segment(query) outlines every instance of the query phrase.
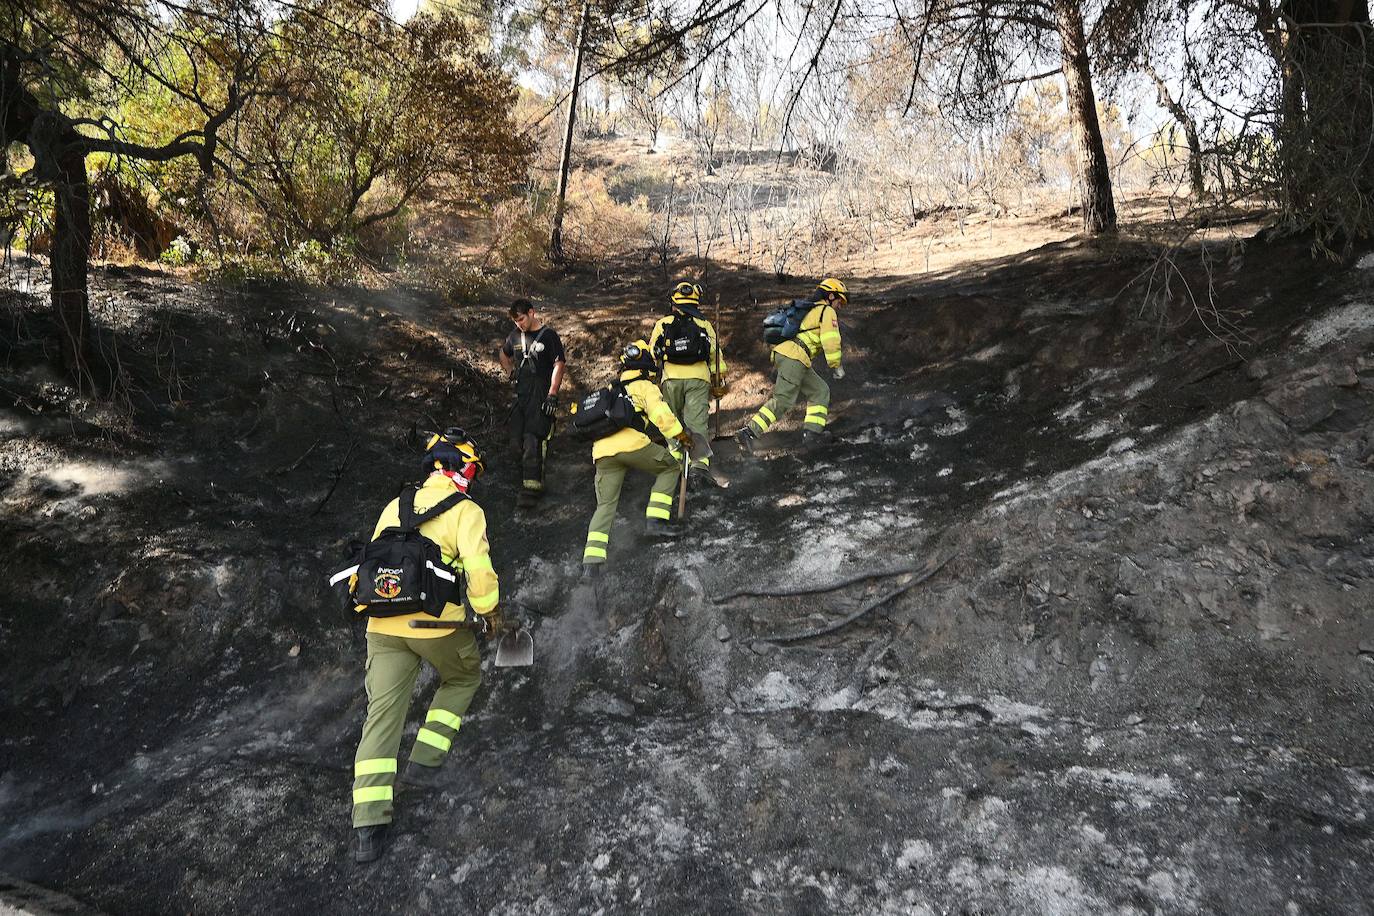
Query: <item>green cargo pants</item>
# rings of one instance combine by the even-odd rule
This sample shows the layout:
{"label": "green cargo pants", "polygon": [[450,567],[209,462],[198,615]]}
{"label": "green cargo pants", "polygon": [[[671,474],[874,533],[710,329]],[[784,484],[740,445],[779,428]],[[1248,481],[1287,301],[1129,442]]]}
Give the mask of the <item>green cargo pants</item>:
{"label": "green cargo pants", "polygon": [[465,629],[437,638],[406,638],[373,633],[367,633],[366,688],[369,709],[355,758],[353,792],[353,827],[390,823],[393,812],[393,793],[397,770],[397,757],[411,697],[422,659],[429,662],[439,674],[440,682],[409,758],[412,762],[426,766],[438,766],[443,762],[480,682],[480,656],[474,635]]}
{"label": "green cargo pants", "polygon": [[621,490],[627,471],[631,469],[640,470],[656,475],[645,513],[647,519],[670,520],[674,493],[681,471],[681,465],[665,447],[652,442],[636,450],[604,457],[595,461],[595,486],[597,506],[589,526],[583,561],[585,565],[604,564],[606,560],[610,534],[616,514]]}
{"label": "green cargo pants", "polygon": [[799,394],[808,403],[803,430],[819,432],[824,429],[827,420],[830,391],[828,386],[810,366],[792,358],[775,354],[777,372],[773,396],[763,405],[752,419],[751,424],[759,435],[765,433],[796,403]]}
{"label": "green cargo pants", "polygon": [[[660,387],[665,401],[689,432],[700,435],[709,441],[709,423],[710,383],[699,379],[665,379]],[[676,454],[680,464],[681,456],[678,443],[672,442],[669,449]],[[709,466],[710,458],[697,460],[694,464],[704,468]]]}

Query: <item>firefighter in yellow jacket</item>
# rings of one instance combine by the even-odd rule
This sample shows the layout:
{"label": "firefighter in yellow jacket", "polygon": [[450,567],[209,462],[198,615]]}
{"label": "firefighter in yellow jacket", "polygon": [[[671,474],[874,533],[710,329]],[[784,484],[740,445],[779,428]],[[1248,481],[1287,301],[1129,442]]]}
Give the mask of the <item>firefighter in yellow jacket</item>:
{"label": "firefighter in yellow jacket", "polygon": [[[597,506],[589,526],[583,559],[583,579],[594,578],[606,562],[610,536],[624,479],[629,469],[640,470],[656,475],[645,512],[648,536],[664,536],[672,533],[669,523],[674,491],[682,467],[669,450],[638,429],[626,427],[596,440],[593,445]],[[648,342],[637,339],[625,348],[620,357],[621,369],[619,379],[639,415],[658,428],[666,439],[689,447],[691,438],[656,387],[657,366]]]}
{"label": "firefighter in yellow jacket", "polygon": [[847,303],[847,289],[839,279],[827,278],[820,283],[812,299],[812,306],[803,317],[797,335],[772,347],[772,359],[777,371],[773,395],[758,411],[746,426],[737,431],[736,438],[745,452],[752,453],[755,441],[781,419],[800,397],[807,405],[803,425],[803,442],[816,437],[824,430],[828,419],[829,387],[811,367],[815,356],[823,351],[832,376],[837,379],[843,379],[841,338],[836,308]]}
{"label": "firefighter in yellow jacket", "polygon": [[[355,860],[366,863],[380,857],[386,828],[392,818],[398,755],[412,691],[423,659],[436,668],[440,682],[412,748],[404,777],[406,784],[434,787],[439,767],[444,762],[480,682],[480,653],[472,630],[410,629],[410,620],[435,618],[421,612],[368,619],[366,677],[367,715],[354,762],[352,822],[356,833]],[[418,525],[419,533],[439,546],[445,563],[460,568],[466,580],[468,604],[493,633],[500,628],[498,580],[489,554],[485,516],[481,507],[469,498],[462,498],[453,507]],[[461,430],[453,429],[429,438],[422,465],[428,476],[414,492],[414,512],[419,513],[458,493],[466,497],[469,488],[485,468],[474,444]],[[378,518],[372,539],[400,523],[399,501],[393,498]],[[450,602],[443,607],[439,620],[463,620],[466,612],[460,604]]]}
{"label": "firefighter in yellow jacket", "polygon": [[[661,368],[661,388],[665,401],[689,431],[704,438],[708,435],[710,398],[723,396],[728,391],[724,381],[726,369],[716,330],[700,310],[702,291],[699,285],[689,282],[679,282],[671,293],[671,313],[657,320],[649,339],[650,347]],[[701,458],[692,465],[705,471],[709,466],[710,458]]]}

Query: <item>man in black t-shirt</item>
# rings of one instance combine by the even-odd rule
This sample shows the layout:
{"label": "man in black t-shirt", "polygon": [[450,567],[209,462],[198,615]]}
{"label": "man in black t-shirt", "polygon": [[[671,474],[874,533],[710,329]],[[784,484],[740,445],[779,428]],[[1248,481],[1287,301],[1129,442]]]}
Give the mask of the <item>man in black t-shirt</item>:
{"label": "man in black t-shirt", "polygon": [[553,433],[558,393],[565,370],[565,352],[558,335],[544,323],[530,300],[518,299],[509,306],[509,313],[516,329],[508,336],[499,353],[501,365],[510,376],[515,390],[515,401],[510,414],[510,434],[513,447],[521,454],[522,487],[517,505],[526,508],[533,506],[543,494],[544,464],[548,442]]}

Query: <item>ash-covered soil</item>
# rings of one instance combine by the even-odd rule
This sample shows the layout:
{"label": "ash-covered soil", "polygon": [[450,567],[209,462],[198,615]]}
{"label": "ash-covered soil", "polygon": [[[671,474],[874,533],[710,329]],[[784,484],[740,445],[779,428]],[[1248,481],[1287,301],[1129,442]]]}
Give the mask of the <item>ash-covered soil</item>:
{"label": "ash-covered soil", "polygon": [[[955,273],[855,279],[845,321],[848,378],[834,384],[833,441],[802,453],[794,416],[751,461],[717,443],[732,488],[691,493],[689,531],[669,546],[639,541],[647,479],[627,486],[607,577],[596,593],[575,584],[592,497],[589,449],[559,434],[552,447],[551,495],[535,516],[512,510],[518,471],[500,439],[506,392],[492,353],[507,327],[501,307],[453,308],[422,292],[199,287],[151,272],[111,271],[98,278],[97,318],[114,333],[130,389],[114,408],[82,402],[42,365],[42,303],[22,293],[6,298],[0,437],[0,535],[13,573],[0,601],[0,870],[112,913],[409,912],[1374,913],[1374,540],[1374,273],[1311,263],[1301,245],[1251,243],[1215,277],[1242,338],[1229,347],[1196,323],[1162,336],[1137,323],[1122,286],[1146,264],[1142,251],[1067,243]],[[426,415],[476,431],[496,460],[480,491],[507,605],[536,622],[536,666],[490,669],[437,792],[403,789],[386,858],[358,867],[348,857],[350,765],[363,713],[361,639],[339,620],[322,582],[415,465],[405,433]],[[610,274],[548,291],[580,391],[611,375],[610,353],[656,317],[662,279]],[[764,304],[806,287],[730,271],[717,275],[735,387],[725,402],[728,432],[767,396],[766,349],[755,337]],[[793,641],[911,583],[911,568],[944,562],[937,573],[836,632]],[[802,596],[725,594],[825,586],[867,572],[871,577]],[[43,294],[42,269],[17,264],[9,282]]]}

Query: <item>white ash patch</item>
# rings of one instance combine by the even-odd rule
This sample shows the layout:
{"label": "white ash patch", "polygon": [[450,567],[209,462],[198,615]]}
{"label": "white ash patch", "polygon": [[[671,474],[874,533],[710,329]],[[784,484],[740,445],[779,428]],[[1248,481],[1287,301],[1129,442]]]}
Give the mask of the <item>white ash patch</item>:
{"label": "white ash patch", "polygon": [[1132,450],[1136,445],[1136,440],[1130,437],[1124,437],[1113,442],[1108,449],[1108,454],[1117,455]]}
{"label": "white ash patch", "polygon": [[1061,866],[1030,868],[1025,874],[1013,877],[1012,898],[1019,905],[1013,908],[1022,913],[1044,914],[1048,916],[1094,916],[1114,910],[1106,900],[1087,892],[1078,878]]}
{"label": "white ash patch", "polygon": [[934,856],[934,849],[930,842],[922,839],[905,841],[895,863],[899,869],[910,869],[919,864],[930,862]]}
{"label": "white ash patch", "polygon": [[57,486],[77,488],[79,496],[115,495],[131,491],[169,474],[171,468],[163,461],[139,462],[125,468],[99,462],[72,461],[64,463],[39,475],[40,479]]}
{"label": "white ash patch", "polygon": [[965,413],[956,407],[950,406],[945,408],[947,415],[952,422],[934,426],[932,431],[937,435],[947,437],[959,434],[969,429]]}
{"label": "white ash patch", "polygon": [[928,444],[922,443],[916,443],[913,446],[909,456],[912,461],[916,460],[926,452],[927,452],[929,448]]}
{"label": "white ash patch", "polygon": [[1127,387],[1124,392],[1125,399],[1132,399],[1153,387],[1158,380],[1153,376],[1147,376],[1136,381]]}
{"label": "white ash patch", "polygon": [[1085,781],[1115,793],[1127,796],[1134,807],[1141,810],[1149,808],[1160,798],[1175,796],[1176,792],[1172,778],[1168,776],[1153,776],[1098,767],[1089,768],[1076,765],[1065,771],[1065,779]]}
{"label": "white ash patch", "polygon": [[1105,437],[1109,435],[1113,432],[1113,428],[1111,424],[1104,420],[1099,420],[1087,429],[1075,435],[1075,438],[1084,441],[1089,441]]}
{"label": "white ash patch", "polygon": [[936,476],[940,478],[950,476],[953,472],[953,467],[945,467],[936,472]]}
{"label": "white ash patch", "polygon": [[819,698],[812,705],[812,709],[819,712],[823,712],[852,709],[859,696],[859,691],[853,687],[846,687],[838,691]]}
{"label": "white ash patch", "polygon": [[983,349],[971,355],[971,359],[981,363],[985,363],[989,362],[1003,352],[1004,348],[1002,344],[994,344]]}
{"label": "white ash patch", "polygon": [[752,703],[759,709],[770,710],[777,710],[797,708],[805,704],[805,694],[784,672],[774,670],[770,672],[750,690]]}
{"label": "white ash patch", "polygon": [[824,488],[814,492],[810,495],[809,500],[812,504],[832,504],[850,499],[856,494],[852,488],[832,487]]}
{"label": "white ash patch", "polygon": [[1362,302],[1353,302],[1331,310],[1322,316],[1307,323],[1300,331],[1303,346],[1308,349],[1318,349],[1334,341],[1348,336],[1355,332],[1374,330],[1374,304]]}
{"label": "white ash patch", "polygon": [[1078,400],[1056,412],[1056,419],[1062,422],[1069,422],[1079,419],[1086,402],[1083,400]]}

